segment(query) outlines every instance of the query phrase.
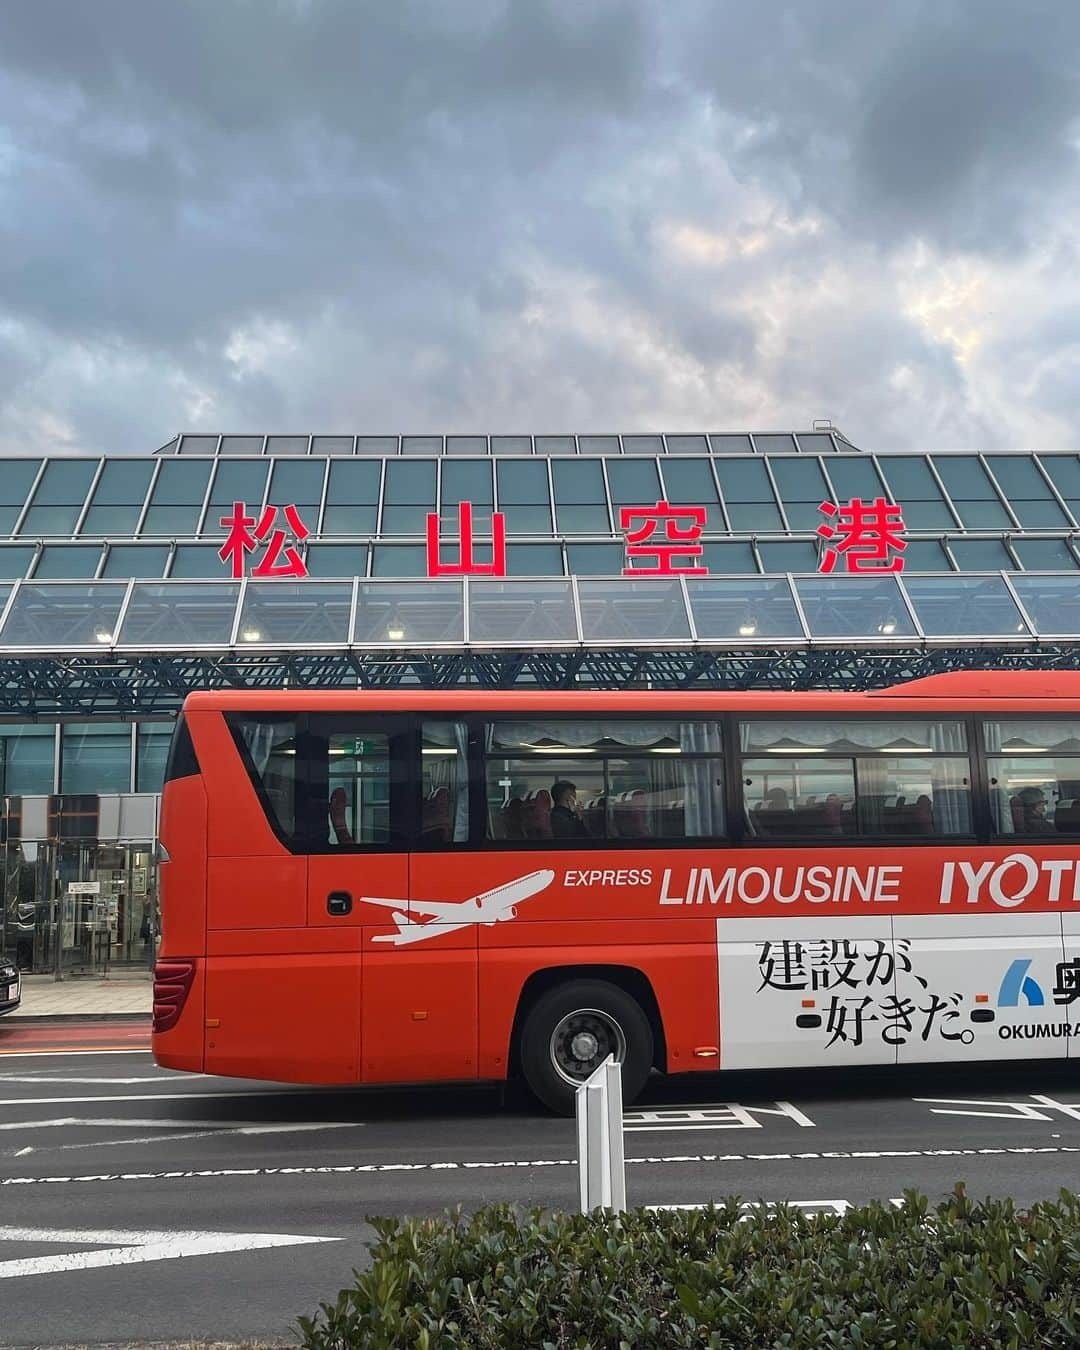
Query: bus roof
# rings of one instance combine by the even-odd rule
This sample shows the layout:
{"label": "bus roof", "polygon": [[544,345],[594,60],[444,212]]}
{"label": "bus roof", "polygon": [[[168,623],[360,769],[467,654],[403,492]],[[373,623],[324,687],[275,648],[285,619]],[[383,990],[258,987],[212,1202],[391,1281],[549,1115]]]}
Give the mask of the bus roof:
{"label": "bus roof", "polygon": [[188,695],[184,711],[300,711],[344,712],[360,709],[436,714],[465,713],[655,713],[661,709],[674,714],[730,711],[753,712],[777,711],[879,713],[895,702],[898,710],[936,712],[979,710],[984,703],[1001,713],[1003,704],[1014,704],[1016,712],[1061,712],[1063,701],[1080,706],[1080,671],[975,671],[938,674],[884,689],[864,692],[828,691],[712,690],[516,690],[456,689],[328,690],[296,689],[264,691],[200,691]]}

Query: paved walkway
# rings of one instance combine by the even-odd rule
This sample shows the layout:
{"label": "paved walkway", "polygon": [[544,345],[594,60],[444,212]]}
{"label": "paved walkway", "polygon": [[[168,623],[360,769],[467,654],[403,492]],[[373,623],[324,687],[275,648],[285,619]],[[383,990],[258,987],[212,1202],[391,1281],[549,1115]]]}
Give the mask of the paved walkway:
{"label": "paved walkway", "polygon": [[9,1025],[18,1020],[49,1017],[95,1017],[144,1015],[150,1017],[152,1005],[152,983],[148,971],[125,971],[106,980],[96,977],[69,977],[57,983],[50,975],[24,975],[21,1008],[0,1018],[0,1025]]}

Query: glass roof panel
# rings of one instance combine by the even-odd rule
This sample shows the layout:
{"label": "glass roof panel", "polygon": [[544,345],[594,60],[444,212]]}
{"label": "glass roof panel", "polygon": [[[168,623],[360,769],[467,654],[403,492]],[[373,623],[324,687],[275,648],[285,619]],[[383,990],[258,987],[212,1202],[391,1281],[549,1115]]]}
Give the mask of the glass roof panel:
{"label": "glass roof panel", "polygon": [[381,472],[380,465],[372,461],[362,460],[347,461],[338,459],[331,462],[327,495],[327,510],[332,505],[353,504],[377,504]]}
{"label": "glass roof panel", "polygon": [[184,435],[177,453],[196,455],[213,455],[217,452],[218,439],[217,435]]}
{"label": "glass roof panel", "polygon": [[[1014,528],[1010,516],[997,497],[993,499],[954,500],[954,504],[965,527],[969,529]],[[905,510],[905,520],[912,511]],[[1059,518],[1056,524],[1065,523]]]}
{"label": "glass roof panel", "polygon": [[542,455],[573,455],[577,453],[575,437],[570,435],[537,435],[535,439],[535,453]]}
{"label": "glass roof panel", "polygon": [[482,435],[451,435],[446,438],[446,455],[475,456],[486,456],[488,451],[487,437]]}
{"label": "glass roof panel", "polygon": [[163,576],[169,553],[168,545],[112,545],[109,549],[102,575],[107,579],[156,578]]}
{"label": "glass roof panel", "polygon": [[[923,531],[955,528],[955,520],[944,500],[930,501],[901,499],[902,516],[907,530],[919,530]],[[982,505],[994,505],[988,503]]]}
{"label": "glass roof panel", "polygon": [[660,498],[660,486],[656,460],[650,459],[625,460],[609,460],[607,467],[609,488],[612,502],[619,505],[654,505]]}
{"label": "glass roof panel", "polygon": [[582,628],[585,641],[642,642],[689,639],[690,629],[680,584],[673,580],[651,580],[613,579],[609,580],[584,580],[579,583]]}
{"label": "glass roof panel", "polygon": [[501,461],[496,466],[496,471],[500,506],[512,504],[547,504],[549,499],[549,488],[546,465],[540,461],[515,461]]}
{"label": "glass roof panel", "polygon": [[818,454],[835,452],[835,446],[830,435],[822,433],[801,433],[797,435],[797,440],[801,449],[804,453],[813,453]]}
{"label": "glass roof panel", "polygon": [[34,505],[39,506],[82,504],[98,465],[97,459],[51,459],[46,462],[46,467],[34,497]]}
{"label": "glass roof panel", "polygon": [[556,504],[579,504],[602,503],[606,501],[601,461],[597,459],[579,459],[574,461],[555,461],[552,465]]}
{"label": "glass roof panel", "polygon": [[708,453],[708,444],[705,435],[666,435],[667,450],[671,454],[703,455]]}
{"label": "glass roof panel", "polygon": [[234,616],[240,588],[239,582],[185,583],[170,582],[135,582],[119,639],[123,646],[186,648],[208,645],[227,646],[230,641]]}
{"label": "glass roof panel", "polygon": [[763,459],[746,458],[720,461],[716,463],[716,470],[725,499],[730,502],[755,502],[772,503],[775,499]]}
{"label": "glass roof panel", "polygon": [[931,501],[940,500],[941,493],[923,456],[888,455],[879,457],[878,464],[890,484],[896,501],[903,503],[916,500]]}
{"label": "glass roof panel", "polygon": [[510,543],[507,548],[507,575],[519,577],[561,576],[564,572],[561,546],[557,543]]}
{"label": "glass roof panel", "polygon": [[272,435],[267,438],[267,454],[272,455],[306,455],[308,451],[308,437],[304,435]]}
{"label": "glass roof panel", "polygon": [[778,457],[771,459],[770,464],[781,500],[810,502],[816,505],[830,495],[817,458]]}
{"label": "glass roof panel", "polygon": [[1062,496],[1066,498],[1080,498],[1080,460],[1074,455],[1047,454],[1040,457],[1040,462],[1047,472]]}
{"label": "glass roof panel", "polygon": [[337,456],[352,455],[354,447],[354,438],[350,436],[312,436],[311,454],[326,456],[333,455]]}
{"label": "glass roof panel", "polygon": [[707,641],[771,638],[804,638],[803,629],[786,579],[727,580],[720,578],[687,579],[687,588],[698,638]]}
{"label": "glass roof panel", "polygon": [[103,471],[97,483],[92,500],[95,506],[142,504],[151,478],[154,466],[154,461],[124,456],[106,459]]}
{"label": "glass roof panel", "polygon": [[829,576],[818,578],[799,578],[794,582],[812,637],[911,637],[917,634],[894,575],[878,578]]}
{"label": "glass roof panel", "polygon": [[1076,556],[1064,538],[1032,539],[1023,539],[1017,538],[1012,541],[1014,550],[1017,554],[1023,567],[1029,571],[1060,571],[1074,569],[1078,566]]}
{"label": "glass roof panel", "polygon": [[828,472],[839,500],[845,502],[855,499],[871,501],[877,497],[885,495],[883,484],[871,458],[846,455],[828,462]]}
{"label": "glass roof panel", "polygon": [[0,547],[0,579],[16,579],[25,576],[30,563],[34,558],[37,550],[32,544],[23,546],[8,546]]}
{"label": "glass roof panel", "polygon": [[793,435],[787,434],[755,434],[754,443],[758,452],[771,454],[778,453],[786,453],[795,451],[796,447]]}
{"label": "glass roof panel", "polygon": [[358,436],[356,442],[356,453],[362,455],[383,457],[388,456],[396,456],[398,451],[398,440],[396,436]]}
{"label": "glass roof panel", "polygon": [[754,450],[748,435],[710,434],[709,439],[713,454],[749,454]]}
{"label": "glass roof panel", "polygon": [[1043,635],[1075,635],[1080,632],[1080,588],[1074,575],[1056,576],[1018,575],[1011,578],[1017,593],[1037,632]]}
{"label": "glass roof panel", "polygon": [[30,506],[23,517],[19,531],[20,535],[30,537],[43,537],[51,535],[69,535],[73,534],[81,509],[77,504],[54,506]]}
{"label": "glass roof panel", "polygon": [[223,435],[219,449],[219,455],[234,455],[253,456],[262,454],[263,446],[263,436]]}
{"label": "glass roof panel", "polygon": [[[321,499],[326,460],[310,458],[305,460],[279,459],[274,462],[271,476],[269,501],[278,506],[283,506],[289,503],[304,504],[318,504]],[[346,467],[354,467],[350,462]]]}
{"label": "glass roof panel", "polygon": [[256,582],[249,581],[244,597],[237,633],[237,647],[249,645],[300,646],[323,644],[347,644],[352,594],[352,581],[320,581],[308,580],[293,582],[272,580]]}
{"label": "glass roof panel", "polygon": [[718,502],[717,492],[709,460],[688,458],[676,460],[668,460],[663,463],[662,470],[666,500],[677,503],[710,505]]}
{"label": "glass roof panel", "polygon": [[1015,569],[1015,564],[1003,541],[999,539],[951,539],[949,545],[961,572],[972,571],[1010,571]]}
{"label": "glass roof panel", "polygon": [[[269,461],[254,462],[248,461],[219,460],[210,499],[213,505],[230,505],[237,501],[258,505],[262,503],[269,466]],[[218,522],[208,513],[206,524],[217,526]]]}
{"label": "glass roof panel", "polygon": [[461,459],[443,463],[441,479],[443,505],[467,501],[490,506],[493,502],[492,467],[490,460]]}
{"label": "glass roof panel", "polygon": [[949,494],[955,500],[998,500],[997,494],[980,461],[974,456],[942,455],[934,457],[934,464]]}
{"label": "glass roof panel", "polygon": [[714,573],[758,574],[759,570],[750,541],[725,541],[704,543],[701,563]]}
{"label": "glass roof panel", "polygon": [[534,581],[513,581],[475,580],[470,585],[470,642],[497,644],[519,643],[541,647],[552,643],[577,641],[577,631],[571,584],[569,580]]}
{"label": "glass roof panel", "polygon": [[568,571],[572,575],[583,576],[621,573],[625,563],[625,545],[618,543],[581,543],[567,542],[566,549]]}
{"label": "glass roof panel", "polygon": [[[1057,501],[1050,498],[1039,500],[1010,497],[1010,505],[1023,528],[1060,528],[1070,523]],[[1080,516],[1075,501],[1072,505],[1074,515],[1080,521]]]}
{"label": "glass roof panel", "polygon": [[170,577],[191,579],[198,578],[218,579],[229,574],[229,564],[221,560],[218,548],[214,545],[178,545],[170,573]]}
{"label": "glass roof panel", "polygon": [[367,553],[367,544],[313,544],[308,547],[305,561],[310,575],[315,577],[336,578],[346,578],[354,576],[362,576],[366,574]]}
{"label": "glass roof panel", "polygon": [[44,548],[34,573],[35,580],[46,579],[89,579],[94,576],[101,558],[101,544],[88,546],[72,545],[50,545]]}
{"label": "glass roof panel", "polygon": [[426,577],[427,567],[426,549],[424,545],[376,545],[372,552],[372,575],[379,577]]}
{"label": "glass roof panel", "polygon": [[432,460],[419,460],[411,461],[395,460],[386,464],[385,491],[385,503],[389,505],[422,504],[430,510],[435,502],[436,486],[436,462]]}
{"label": "glass roof panel", "polygon": [[402,436],[402,454],[421,456],[427,455],[436,456],[440,455],[442,451],[442,437],[426,435],[418,436]]}
{"label": "glass roof panel", "polygon": [[0,459],[0,504],[22,506],[42,462],[38,459]]}
{"label": "glass roof panel", "polygon": [[531,436],[492,436],[491,441],[491,453],[495,455],[532,455],[532,447]]}
{"label": "glass roof panel", "polygon": [[988,465],[1006,498],[1047,499],[1052,495],[1048,485],[1039,471],[1033,458],[1028,456],[1008,455],[993,455],[988,457]]}
{"label": "glass roof panel", "polygon": [[143,521],[140,533],[141,537],[153,536],[171,538],[191,536],[195,533],[201,511],[201,506],[194,504],[162,506],[149,506]]}
{"label": "glass roof panel", "polygon": [[370,535],[375,533],[377,517],[377,506],[373,503],[366,505],[349,504],[341,505],[326,505],[320,533],[324,535]]}
{"label": "glass roof panel", "polygon": [[905,574],[912,572],[950,572],[954,570],[951,564],[945,555],[940,541],[935,539],[909,539],[907,541],[907,547],[903,554]]}
{"label": "glass roof panel", "polygon": [[662,436],[657,435],[623,435],[622,442],[624,453],[630,455],[657,455],[662,454],[664,449]]}
{"label": "glass roof panel", "polygon": [[83,518],[79,531],[80,537],[104,536],[108,535],[124,537],[133,535],[143,508],[135,503],[126,505],[96,505],[90,507]]}
{"label": "glass roof panel", "polygon": [[43,647],[67,650],[73,647],[99,647],[114,640],[115,626],[125,591],[125,584],[103,582],[83,584],[43,583],[28,582],[22,585],[0,634],[0,648]]}
{"label": "glass roof panel", "polygon": [[978,636],[1014,636],[1028,631],[1003,580],[998,576],[982,577],[955,574],[942,577],[904,575],[903,586],[911,599],[923,630],[929,637]]}
{"label": "glass roof panel", "polygon": [[403,584],[369,581],[360,583],[356,617],[352,641],[358,645],[380,645],[412,650],[427,644],[462,643],[464,639],[464,615],[463,586],[460,580],[438,580]]}
{"label": "glass roof panel", "polygon": [[579,452],[584,455],[618,455],[620,451],[620,443],[618,435],[583,435],[578,437]]}
{"label": "glass roof panel", "polygon": [[817,570],[819,557],[817,544],[810,540],[758,540],[758,547],[762,562],[763,570],[767,573],[796,572],[811,572]]}
{"label": "glass roof panel", "polygon": [[210,461],[190,461],[169,460],[162,462],[151,500],[154,506],[194,505],[202,503],[212,467]]}

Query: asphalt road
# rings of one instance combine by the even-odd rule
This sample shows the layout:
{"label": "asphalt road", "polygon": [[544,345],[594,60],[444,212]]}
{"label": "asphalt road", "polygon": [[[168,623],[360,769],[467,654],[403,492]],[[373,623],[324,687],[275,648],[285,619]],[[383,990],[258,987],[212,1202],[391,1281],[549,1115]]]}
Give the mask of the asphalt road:
{"label": "asphalt road", "polygon": [[[365,1261],[369,1214],[426,1214],[498,1200],[572,1209],[577,1198],[575,1127],[519,1100],[504,1104],[491,1088],[316,1090],[182,1075],[156,1069],[133,1028],[0,1030],[0,1281],[0,1344],[18,1346],[177,1340],[291,1340],[293,1319],[333,1295]],[[1075,1063],[1009,1068],[747,1074],[655,1082],[626,1119],[627,1192],[630,1204],[695,1205],[737,1194],[749,1201],[788,1201],[826,1210],[876,1197],[889,1201],[913,1186],[937,1198],[962,1179],[973,1195],[1009,1195],[1023,1204],[1080,1186],[1080,1103]]]}

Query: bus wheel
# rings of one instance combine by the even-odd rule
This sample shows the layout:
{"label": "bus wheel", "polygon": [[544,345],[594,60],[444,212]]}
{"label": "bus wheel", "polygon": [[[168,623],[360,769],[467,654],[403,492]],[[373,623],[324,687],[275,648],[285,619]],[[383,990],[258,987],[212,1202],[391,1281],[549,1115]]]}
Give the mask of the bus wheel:
{"label": "bus wheel", "polygon": [[629,1105],[642,1090],[653,1064],[653,1035],[649,1020],[637,1002],[619,987],[601,980],[576,980],[546,991],[529,1011],[523,1025],[520,1044],[520,1060],[524,1078],[535,1096],[557,1114],[574,1115],[576,1089],[611,1054],[621,1064],[624,1102]]}

